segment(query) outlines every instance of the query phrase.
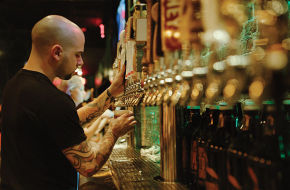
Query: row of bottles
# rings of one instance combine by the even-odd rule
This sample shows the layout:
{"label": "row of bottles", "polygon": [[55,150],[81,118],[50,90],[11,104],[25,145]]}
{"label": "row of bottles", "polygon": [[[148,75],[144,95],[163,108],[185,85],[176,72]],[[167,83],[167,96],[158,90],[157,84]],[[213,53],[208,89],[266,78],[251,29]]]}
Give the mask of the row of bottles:
{"label": "row of bottles", "polygon": [[[284,188],[281,176],[281,168],[285,166],[279,161],[286,159],[285,151],[282,151],[278,148],[287,144],[279,141],[278,143],[275,106],[272,102],[264,102],[261,109],[250,100],[247,100],[242,103],[238,103],[233,106],[230,106],[223,102],[218,105],[206,105],[203,112],[200,106],[186,107],[178,107],[177,117],[180,120],[177,126],[178,146],[177,150],[179,150],[177,161],[178,164],[179,180],[185,184],[191,189],[200,189],[213,190],[220,189],[225,190],[260,189],[271,190]],[[284,103],[283,117],[285,122],[289,122],[289,105]]]}

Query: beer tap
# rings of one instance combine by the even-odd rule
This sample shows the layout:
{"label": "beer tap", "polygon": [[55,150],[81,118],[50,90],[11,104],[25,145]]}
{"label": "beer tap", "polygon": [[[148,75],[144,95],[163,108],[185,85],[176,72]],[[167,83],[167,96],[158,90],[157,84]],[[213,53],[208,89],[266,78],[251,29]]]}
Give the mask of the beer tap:
{"label": "beer tap", "polygon": [[205,91],[205,98],[206,96],[205,102],[210,105],[214,104],[218,98],[221,94],[221,91],[224,85],[224,72],[226,68],[226,61],[221,58],[218,58],[217,53],[216,51],[213,51],[210,56],[209,60],[208,69],[209,71],[207,77],[207,87]]}
{"label": "beer tap", "polygon": [[[182,53],[183,63],[184,67],[182,69],[181,76],[183,79],[179,89],[181,89],[178,102],[181,106],[187,105],[187,103],[192,101],[190,99],[194,98],[194,101],[198,101],[202,99],[196,98],[194,92],[199,92],[198,82],[193,80],[194,72],[199,71],[198,69],[193,70],[194,66],[199,66],[200,53],[203,45],[200,40],[201,33],[203,30],[201,19],[201,0],[181,0],[180,13],[184,19],[181,19],[180,25],[179,29],[181,34],[180,36],[180,40],[182,43]],[[196,76],[203,75],[196,73]]]}
{"label": "beer tap", "polygon": [[174,91],[170,101],[172,106],[175,106],[178,102],[180,98],[183,87],[182,84],[182,77],[179,71],[177,71],[177,73],[174,78],[175,84]]}
{"label": "beer tap", "polygon": [[192,69],[192,65],[190,60],[181,61],[180,59],[179,68],[182,68],[183,65],[183,69],[179,69],[178,73],[180,73],[175,76],[176,85],[176,89],[172,97],[172,105],[176,105],[177,103],[182,106],[185,106],[187,102],[189,95],[190,87],[193,75]]}
{"label": "beer tap", "polygon": [[173,79],[174,74],[172,69],[167,69],[166,72],[166,77],[164,81],[165,81],[166,88],[166,92],[164,94],[163,102],[167,104],[170,104],[170,101],[173,94],[173,92],[174,88],[173,90],[174,77]]}
{"label": "beer tap", "polygon": [[145,95],[144,95],[142,103],[143,103],[145,106],[149,95],[149,84],[148,84],[150,81],[148,76],[144,81],[144,89]]}
{"label": "beer tap", "polygon": [[152,97],[150,103],[151,107],[152,106],[156,105],[157,95],[159,94],[158,85],[159,79],[157,74],[154,74],[153,87],[153,92]]}
{"label": "beer tap", "polygon": [[182,89],[179,101],[179,105],[183,106],[187,105],[188,101],[190,97],[190,92],[192,81],[193,75],[193,71],[191,70],[184,70],[183,72],[182,70],[181,77],[183,78],[182,85]]}
{"label": "beer tap", "polygon": [[141,99],[144,94],[144,90],[141,85],[141,83],[139,80],[136,84],[136,90],[135,92],[136,96],[135,94],[134,106],[140,105],[139,104],[139,103]]}
{"label": "beer tap", "polygon": [[206,78],[208,71],[208,67],[206,66],[197,66],[199,67],[194,67],[193,72],[193,81],[192,88],[190,96],[191,98],[189,105],[192,106],[196,106],[201,104],[203,96],[205,91],[206,85]]}
{"label": "beer tap", "polygon": [[156,105],[158,105],[158,106],[162,104],[164,95],[166,93],[165,80],[165,72],[161,72],[156,76],[159,78],[158,85],[158,91],[159,93],[157,94],[156,101]]}
{"label": "beer tap", "polygon": [[153,96],[155,92],[154,85],[155,80],[156,80],[154,75],[153,74],[150,78],[149,76],[150,81],[148,85],[149,85],[149,89],[148,90],[149,92],[148,97],[146,101],[146,105],[148,106],[152,104],[151,103]]}
{"label": "beer tap", "polygon": [[228,66],[225,74],[226,79],[226,83],[224,88],[223,91],[223,95],[225,100],[228,104],[232,105],[236,102],[237,102],[245,86],[247,77],[247,72],[246,68],[250,63],[250,59],[248,55],[230,55],[232,56],[228,56],[226,61]]}

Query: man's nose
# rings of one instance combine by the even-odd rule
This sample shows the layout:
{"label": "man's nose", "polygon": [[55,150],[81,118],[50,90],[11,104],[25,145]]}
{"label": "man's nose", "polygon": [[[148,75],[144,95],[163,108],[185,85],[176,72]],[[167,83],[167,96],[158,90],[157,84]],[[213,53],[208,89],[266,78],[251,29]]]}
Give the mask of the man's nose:
{"label": "man's nose", "polygon": [[77,61],[77,66],[80,67],[78,66],[82,67],[84,63],[82,57],[80,57]]}

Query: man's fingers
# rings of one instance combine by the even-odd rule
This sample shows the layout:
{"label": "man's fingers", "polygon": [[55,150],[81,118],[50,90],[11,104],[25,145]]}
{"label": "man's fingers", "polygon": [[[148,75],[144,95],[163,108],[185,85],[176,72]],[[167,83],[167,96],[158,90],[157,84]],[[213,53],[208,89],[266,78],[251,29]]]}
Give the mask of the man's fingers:
{"label": "man's fingers", "polygon": [[125,64],[124,64],[121,69],[117,76],[120,76],[118,77],[117,78],[119,81],[121,76],[122,80],[123,79],[125,74],[126,69]]}
{"label": "man's fingers", "polygon": [[132,126],[136,124],[138,122],[134,120],[134,122],[133,120],[130,124],[129,122],[129,126]]}
{"label": "man's fingers", "polygon": [[122,117],[129,117],[134,115],[133,112],[130,111],[126,113],[122,115],[120,116]]}
{"label": "man's fingers", "polygon": [[126,70],[125,64],[123,64],[121,71],[122,75],[124,75]]}
{"label": "man's fingers", "polygon": [[113,118],[105,118],[107,119],[107,123],[110,123],[111,122]]}
{"label": "man's fingers", "polygon": [[118,117],[126,113],[131,113],[131,111],[127,110],[115,110],[114,112],[114,116],[117,117]]}
{"label": "man's fingers", "polygon": [[135,120],[134,116],[132,116],[128,118],[128,121],[131,122],[131,121]]}

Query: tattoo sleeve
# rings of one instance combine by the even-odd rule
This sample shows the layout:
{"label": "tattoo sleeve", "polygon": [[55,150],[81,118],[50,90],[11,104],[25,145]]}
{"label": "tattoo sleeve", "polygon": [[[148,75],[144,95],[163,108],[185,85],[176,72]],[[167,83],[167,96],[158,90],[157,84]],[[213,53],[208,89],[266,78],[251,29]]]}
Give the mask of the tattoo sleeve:
{"label": "tattoo sleeve", "polygon": [[107,95],[106,89],[104,92],[91,102],[86,105],[83,107],[77,110],[78,115],[80,120],[81,125],[89,121],[95,117],[99,116],[107,109],[108,109],[112,102],[111,98]]}
{"label": "tattoo sleeve", "polygon": [[89,141],[84,141],[78,145],[63,150],[63,153],[72,164],[78,172],[87,177],[91,176],[97,172],[105,163],[108,159],[115,143],[117,139],[110,131],[107,131],[107,132],[101,141],[97,145],[95,142]]}

